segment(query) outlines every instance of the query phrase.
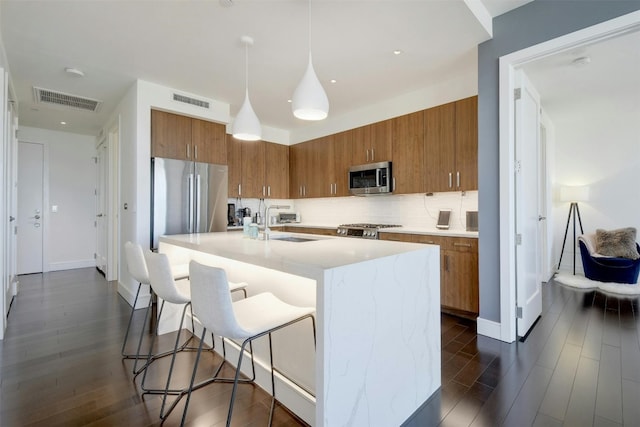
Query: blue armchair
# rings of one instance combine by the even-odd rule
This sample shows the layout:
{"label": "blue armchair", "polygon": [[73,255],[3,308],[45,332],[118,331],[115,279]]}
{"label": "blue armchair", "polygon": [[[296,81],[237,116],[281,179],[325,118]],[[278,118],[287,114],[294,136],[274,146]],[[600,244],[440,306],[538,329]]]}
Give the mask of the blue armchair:
{"label": "blue armchair", "polygon": [[[589,279],[604,282],[612,282],[633,284],[637,283],[640,270],[640,259],[634,260],[628,258],[624,258],[600,256],[595,253],[595,235],[582,235],[578,239],[585,276]],[[640,251],[640,245],[636,244],[638,251]]]}

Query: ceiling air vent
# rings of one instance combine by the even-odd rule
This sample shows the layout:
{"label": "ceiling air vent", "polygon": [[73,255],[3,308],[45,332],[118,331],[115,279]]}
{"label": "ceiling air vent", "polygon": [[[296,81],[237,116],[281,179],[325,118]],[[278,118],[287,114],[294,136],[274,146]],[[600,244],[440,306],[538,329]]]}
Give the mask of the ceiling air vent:
{"label": "ceiling air vent", "polygon": [[196,106],[203,108],[208,109],[210,108],[210,104],[209,102],[190,97],[174,93],[173,96],[173,100],[176,101]]}
{"label": "ceiling air vent", "polygon": [[44,104],[81,110],[94,112],[98,112],[102,104],[102,101],[51,90],[37,87],[33,87],[35,96],[36,104]]}

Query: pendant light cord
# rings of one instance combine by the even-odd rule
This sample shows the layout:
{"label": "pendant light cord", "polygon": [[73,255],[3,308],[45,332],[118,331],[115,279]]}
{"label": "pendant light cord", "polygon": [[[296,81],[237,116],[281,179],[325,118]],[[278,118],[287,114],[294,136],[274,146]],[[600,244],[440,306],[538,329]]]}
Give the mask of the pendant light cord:
{"label": "pendant light cord", "polygon": [[249,71],[248,66],[248,43],[245,43],[245,91],[247,98],[248,96],[248,75]]}
{"label": "pendant light cord", "polygon": [[308,13],[308,43],[309,55],[311,58],[311,0],[309,0]]}

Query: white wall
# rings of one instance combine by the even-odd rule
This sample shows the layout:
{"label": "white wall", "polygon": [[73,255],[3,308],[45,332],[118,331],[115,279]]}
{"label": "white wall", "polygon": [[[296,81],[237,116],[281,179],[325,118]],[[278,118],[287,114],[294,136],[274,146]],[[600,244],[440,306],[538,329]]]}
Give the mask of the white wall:
{"label": "white wall", "polygon": [[[95,146],[95,137],[64,132],[21,126],[18,133],[20,141],[41,143],[48,147],[48,175],[44,179],[45,193],[48,189],[48,204],[44,212],[46,224],[45,247],[45,271],[60,270],[95,266],[94,252],[96,248],[95,207],[96,169],[94,159],[96,155]],[[58,206],[58,212],[52,212],[52,205]]]}
{"label": "white wall", "polygon": [[[585,233],[593,233],[597,228],[610,229],[632,226],[640,230],[640,111],[616,111],[610,115],[605,115],[603,108],[601,115],[574,117],[570,115],[554,118],[556,136],[554,189],[557,196],[561,185],[588,185],[590,189],[590,201],[578,203]],[[556,196],[554,202],[554,251],[559,259],[569,207],[569,202],[560,202]],[[562,263],[562,270],[572,270],[573,250],[571,224]],[[581,271],[580,253],[577,246],[576,271]]]}

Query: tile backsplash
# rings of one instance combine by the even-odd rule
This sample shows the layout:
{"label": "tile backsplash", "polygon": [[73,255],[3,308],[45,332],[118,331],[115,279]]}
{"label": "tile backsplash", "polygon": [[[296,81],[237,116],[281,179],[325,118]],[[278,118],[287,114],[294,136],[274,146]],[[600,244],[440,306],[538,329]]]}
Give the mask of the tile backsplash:
{"label": "tile backsplash", "polygon": [[[430,196],[423,194],[391,195],[360,197],[342,197],[284,200],[267,200],[266,205],[283,204],[290,205],[291,209],[285,211],[294,211],[300,213],[302,223],[310,225],[317,225],[336,226],[340,224],[365,222],[372,223],[398,224],[406,227],[427,228],[435,228],[440,209],[451,209],[450,230],[462,231],[466,230],[466,211],[478,211],[478,191],[468,191],[466,192],[454,192],[434,193]],[[264,216],[265,202],[255,199],[229,199],[229,203],[235,203],[238,209],[240,204],[244,207],[249,207],[254,214],[259,207]],[[272,210],[270,216],[278,211]]]}

